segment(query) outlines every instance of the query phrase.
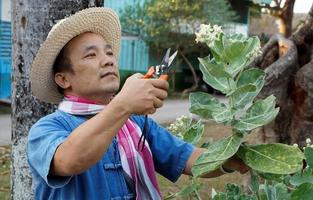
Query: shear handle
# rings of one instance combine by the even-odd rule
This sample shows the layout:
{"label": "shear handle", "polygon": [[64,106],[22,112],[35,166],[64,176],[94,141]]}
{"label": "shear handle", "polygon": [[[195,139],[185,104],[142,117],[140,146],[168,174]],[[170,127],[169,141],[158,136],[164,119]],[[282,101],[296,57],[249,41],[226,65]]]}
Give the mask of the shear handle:
{"label": "shear handle", "polygon": [[148,72],[144,75],[143,79],[147,79],[152,78],[155,73],[155,66],[154,68],[153,66],[149,68]]}

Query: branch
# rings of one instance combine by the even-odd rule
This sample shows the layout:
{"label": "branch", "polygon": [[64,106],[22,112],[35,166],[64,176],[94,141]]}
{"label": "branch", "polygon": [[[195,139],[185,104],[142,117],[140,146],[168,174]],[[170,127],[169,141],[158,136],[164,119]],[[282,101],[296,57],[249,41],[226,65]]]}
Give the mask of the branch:
{"label": "branch", "polygon": [[303,44],[308,43],[306,42],[313,40],[311,39],[313,36],[313,5],[312,5],[310,10],[306,17],[304,24],[292,35],[290,39],[294,41],[295,42],[297,46],[299,46]]}
{"label": "branch", "polygon": [[[292,40],[287,39],[281,35],[275,34],[268,43],[268,44],[264,46],[262,55],[256,61],[266,62],[266,56],[269,50],[276,44],[279,48],[279,52],[280,54],[278,60],[266,67],[265,71],[266,75],[266,83],[263,89],[262,89],[260,97],[265,97],[271,94],[273,94],[277,97],[278,103],[285,101],[286,99],[285,95],[287,94],[286,90],[288,89],[290,78],[296,71],[298,68],[298,55],[296,46]],[[263,63],[261,63],[254,63],[259,65]],[[263,60],[258,60],[261,58]]]}

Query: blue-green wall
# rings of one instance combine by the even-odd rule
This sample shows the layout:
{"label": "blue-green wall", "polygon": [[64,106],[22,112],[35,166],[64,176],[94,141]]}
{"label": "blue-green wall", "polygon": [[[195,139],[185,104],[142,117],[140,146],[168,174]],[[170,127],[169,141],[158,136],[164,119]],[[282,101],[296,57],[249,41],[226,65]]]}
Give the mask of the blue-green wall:
{"label": "blue-green wall", "polygon": [[[11,23],[9,22],[5,22],[0,20],[0,99],[9,99],[11,95]],[[0,3],[1,5],[1,0]]]}
{"label": "blue-green wall", "polygon": [[[140,72],[143,73],[147,71],[149,64],[149,48],[144,41],[140,40],[137,36],[131,36],[124,34],[122,34],[121,48],[120,52],[119,63],[119,67],[121,72],[121,76],[122,80],[128,76],[136,72]],[[111,8],[119,14],[121,10],[125,8],[128,5],[132,5],[139,2],[141,3],[145,0],[118,0],[120,1],[112,0],[106,0],[104,6]]]}

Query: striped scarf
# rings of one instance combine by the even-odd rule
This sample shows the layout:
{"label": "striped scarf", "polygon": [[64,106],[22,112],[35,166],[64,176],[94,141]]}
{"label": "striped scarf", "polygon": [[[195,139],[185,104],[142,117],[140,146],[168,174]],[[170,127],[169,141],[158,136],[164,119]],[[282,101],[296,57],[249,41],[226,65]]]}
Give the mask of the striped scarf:
{"label": "striped scarf", "polygon": [[[118,149],[120,154],[122,167],[127,176],[131,178],[135,184],[136,196],[136,200],[158,200],[162,198],[157,181],[155,171],[152,154],[148,143],[145,141],[145,147],[142,151],[138,149],[138,145],[139,139],[142,133],[140,127],[135,123],[128,119],[121,128],[118,132],[117,137],[118,145]],[[106,106],[97,104],[95,102],[91,101],[81,98],[67,95],[59,105],[58,109],[67,113],[75,115],[94,115],[98,113],[103,110]]]}

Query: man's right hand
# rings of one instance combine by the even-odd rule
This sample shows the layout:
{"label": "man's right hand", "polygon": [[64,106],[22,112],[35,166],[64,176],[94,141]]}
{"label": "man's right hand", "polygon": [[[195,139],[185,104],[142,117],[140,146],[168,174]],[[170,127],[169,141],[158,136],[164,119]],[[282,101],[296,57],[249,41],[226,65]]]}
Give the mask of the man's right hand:
{"label": "man's right hand", "polygon": [[137,73],[129,77],[126,81],[122,89],[113,100],[115,102],[124,105],[130,114],[151,114],[155,112],[157,108],[161,107],[165,98],[167,97],[167,92],[169,85],[167,81],[160,79],[144,79],[142,74]]}

